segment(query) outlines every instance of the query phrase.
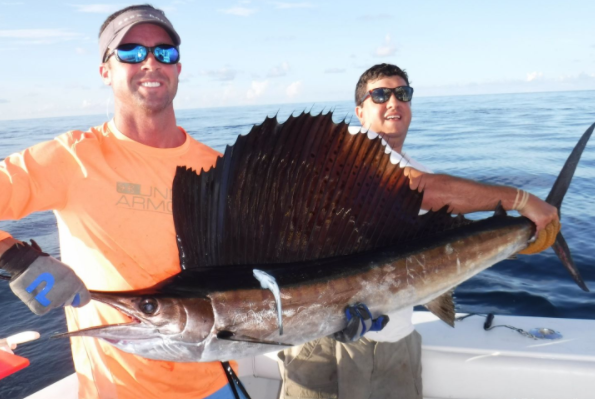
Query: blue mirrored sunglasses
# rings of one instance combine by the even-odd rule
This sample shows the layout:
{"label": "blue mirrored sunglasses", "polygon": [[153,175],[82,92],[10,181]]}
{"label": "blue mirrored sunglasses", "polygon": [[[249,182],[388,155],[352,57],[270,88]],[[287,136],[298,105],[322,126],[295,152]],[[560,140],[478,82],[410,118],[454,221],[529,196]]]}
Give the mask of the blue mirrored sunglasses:
{"label": "blue mirrored sunglasses", "polygon": [[106,56],[104,62],[106,62],[111,56],[115,54],[117,59],[121,62],[126,63],[135,64],[143,62],[147,57],[150,51],[152,52],[156,60],[165,64],[175,64],[179,62],[180,58],[179,49],[175,46],[167,44],[160,44],[153,47],[149,47],[139,44],[132,43],[120,45]]}
{"label": "blue mirrored sunglasses", "polygon": [[390,98],[393,92],[395,95],[396,99],[400,101],[407,102],[411,101],[413,93],[413,88],[409,86],[400,86],[395,88],[376,88],[368,92],[360,101],[360,105],[369,97],[371,97],[372,101],[377,104],[381,104],[387,102]]}

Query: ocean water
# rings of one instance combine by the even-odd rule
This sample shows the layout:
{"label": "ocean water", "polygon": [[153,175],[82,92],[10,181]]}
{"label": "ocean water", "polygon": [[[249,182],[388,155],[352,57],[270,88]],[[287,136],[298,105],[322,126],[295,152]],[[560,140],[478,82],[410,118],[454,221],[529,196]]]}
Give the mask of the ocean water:
{"label": "ocean water", "polygon": [[[404,148],[407,153],[436,172],[446,173],[490,183],[517,186],[545,198],[568,155],[582,134],[595,120],[595,91],[578,92],[418,98],[413,101],[413,120]],[[595,294],[582,292],[574,283],[551,250],[542,253],[502,262],[464,283],[456,291],[458,311],[568,318],[595,319]],[[30,367],[0,381],[0,399],[15,399],[22,398],[72,373],[73,369],[68,340],[49,340],[51,333],[66,331],[64,313],[57,309],[42,317],[35,316],[12,294],[6,282],[0,281],[0,338],[25,330],[37,330],[43,335],[39,341],[19,346],[16,353],[31,360]],[[252,126],[273,115],[284,121],[290,114],[310,110],[315,113],[332,110],[336,121],[344,120],[357,122],[351,101],[335,103],[278,105],[177,111],[178,123],[196,138],[220,151],[233,143],[238,135],[248,133]],[[587,284],[595,291],[595,242],[592,231],[595,226],[595,142],[587,146],[562,207],[562,231]],[[105,122],[106,115],[12,121],[0,121],[0,159],[35,143],[50,139],[67,130],[87,128]],[[1,221],[0,228],[21,239],[34,238],[46,252],[59,257],[55,217],[51,212],[42,212],[18,221]],[[472,215],[476,218],[487,217],[488,213]]]}

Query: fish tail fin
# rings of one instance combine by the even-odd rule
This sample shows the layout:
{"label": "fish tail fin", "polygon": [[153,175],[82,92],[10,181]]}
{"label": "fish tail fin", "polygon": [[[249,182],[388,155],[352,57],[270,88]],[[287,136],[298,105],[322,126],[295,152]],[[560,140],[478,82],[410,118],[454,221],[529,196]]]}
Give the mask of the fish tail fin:
{"label": "fish tail fin", "polygon": [[546,202],[556,207],[560,214],[560,208],[564,197],[567,191],[583,151],[595,128],[595,122],[587,129],[572,151],[567,160],[553,186],[546,200]]}
{"label": "fish tail fin", "polygon": [[[595,128],[595,122],[587,129],[571,153],[554,184],[546,200],[546,202],[556,207],[561,218],[560,208],[564,197],[567,191],[583,151]],[[553,246],[554,251],[579,287],[585,291],[589,291],[574,262],[567,244],[561,232],[559,232]]]}
{"label": "fish tail fin", "polygon": [[570,274],[579,287],[586,292],[590,292],[578,270],[574,262],[571,254],[567,244],[564,238],[559,232],[552,247],[554,251],[564,266]]}

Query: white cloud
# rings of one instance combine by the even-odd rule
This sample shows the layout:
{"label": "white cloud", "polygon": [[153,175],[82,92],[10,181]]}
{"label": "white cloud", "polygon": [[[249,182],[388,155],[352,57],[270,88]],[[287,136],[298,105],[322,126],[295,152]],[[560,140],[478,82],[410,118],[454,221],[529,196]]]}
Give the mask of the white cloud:
{"label": "white cloud", "polygon": [[281,65],[273,67],[267,74],[267,77],[272,77],[272,78],[285,76],[289,70],[290,68],[289,64],[287,62],[283,62]]}
{"label": "white cloud", "polygon": [[3,103],[8,103],[9,101],[5,99],[1,99],[0,97],[0,104]]}
{"label": "white cloud", "polygon": [[81,108],[84,109],[96,108],[97,106],[97,104],[92,102],[85,99],[86,100],[83,100],[81,104]]}
{"label": "white cloud", "polygon": [[559,76],[556,80],[563,83],[568,82],[591,82],[595,80],[595,73],[591,73],[591,74],[583,72],[580,73],[576,75],[567,75]]}
{"label": "white cloud", "polygon": [[77,12],[91,13],[110,14],[127,6],[123,4],[96,4],[76,5],[76,4],[72,6],[75,7]]}
{"label": "white cloud", "polygon": [[526,81],[529,82],[533,81],[537,79],[542,79],[543,77],[543,73],[541,72],[530,72],[532,73],[527,73],[527,76]]}
{"label": "white cloud", "polygon": [[272,3],[269,3],[274,5],[276,9],[285,9],[306,8],[314,8],[317,6],[316,5],[306,2],[297,3],[283,2],[270,2]]}
{"label": "white cloud", "polygon": [[265,80],[266,81],[252,81],[251,87],[246,94],[246,98],[249,100],[252,100],[257,98],[263,95],[263,94],[266,90],[268,86],[269,82]]}
{"label": "white cloud", "polygon": [[394,55],[396,52],[396,47],[391,43],[391,39],[390,35],[387,34],[385,38],[385,45],[381,46],[376,49],[375,54],[378,57],[386,57]]}
{"label": "white cloud", "polygon": [[257,10],[238,6],[227,9],[223,9],[219,10],[219,11],[224,13],[238,16],[247,17],[255,13],[256,11]]}
{"label": "white cloud", "polygon": [[79,34],[77,33],[62,29],[20,29],[18,30],[0,30],[0,38],[21,39],[71,39],[79,36]]}
{"label": "white cloud", "polygon": [[236,88],[231,84],[229,84],[225,86],[222,94],[221,95],[221,103],[224,104],[230,100],[236,99],[238,96]]}
{"label": "white cloud", "polygon": [[292,83],[287,87],[286,92],[287,96],[291,98],[301,93],[302,87],[303,86],[302,81],[297,81]]}
{"label": "white cloud", "polygon": [[87,53],[86,49],[79,47],[75,48],[75,50],[76,54],[80,55],[84,55],[87,54]]}
{"label": "white cloud", "polygon": [[332,74],[345,73],[346,71],[346,69],[342,68],[329,68],[325,70],[324,73],[328,74]]}
{"label": "white cloud", "polygon": [[231,68],[225,67],[218,70],[207,70],[199,72],[201,75],[208,76],[216,80],[223,81],[229,81],[234,80],[237,73],[237,71]]}
{"label": "white cloud", "polygon": [[189,82],[194,78],[194,74],[184,72],[184,73],[180,75],[179,80],[180,83],[184,82]]}

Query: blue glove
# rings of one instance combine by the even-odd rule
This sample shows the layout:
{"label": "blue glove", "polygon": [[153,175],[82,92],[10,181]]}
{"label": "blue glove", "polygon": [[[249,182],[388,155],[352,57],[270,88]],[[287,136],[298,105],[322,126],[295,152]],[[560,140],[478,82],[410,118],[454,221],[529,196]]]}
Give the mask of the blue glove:
{"label": "blue glove", "polygon": [[25,243],[15,244],[0,256],[0,267],[11,274],[10,285],[12,291],[18,297],[37,315],[42,315],[57,307],[66,306],[82,306],[90,302],[90,294],[83,283],[74,272],[68,266],[43,252],[32,239],[32,245]]}
{"label": "blue glove", "polygon": [[341,331],[334,334],[334,338],[341,342],[354,342],[360,339],[363,335],[369,331],[380,331],[385,327],[389,320],[388,315],[382,315],[375,319],[372,319],[372,315],[367,306],[361,303],[357,303],[354,305],[346,307],[345,312],[348,322],[346,327]]}

